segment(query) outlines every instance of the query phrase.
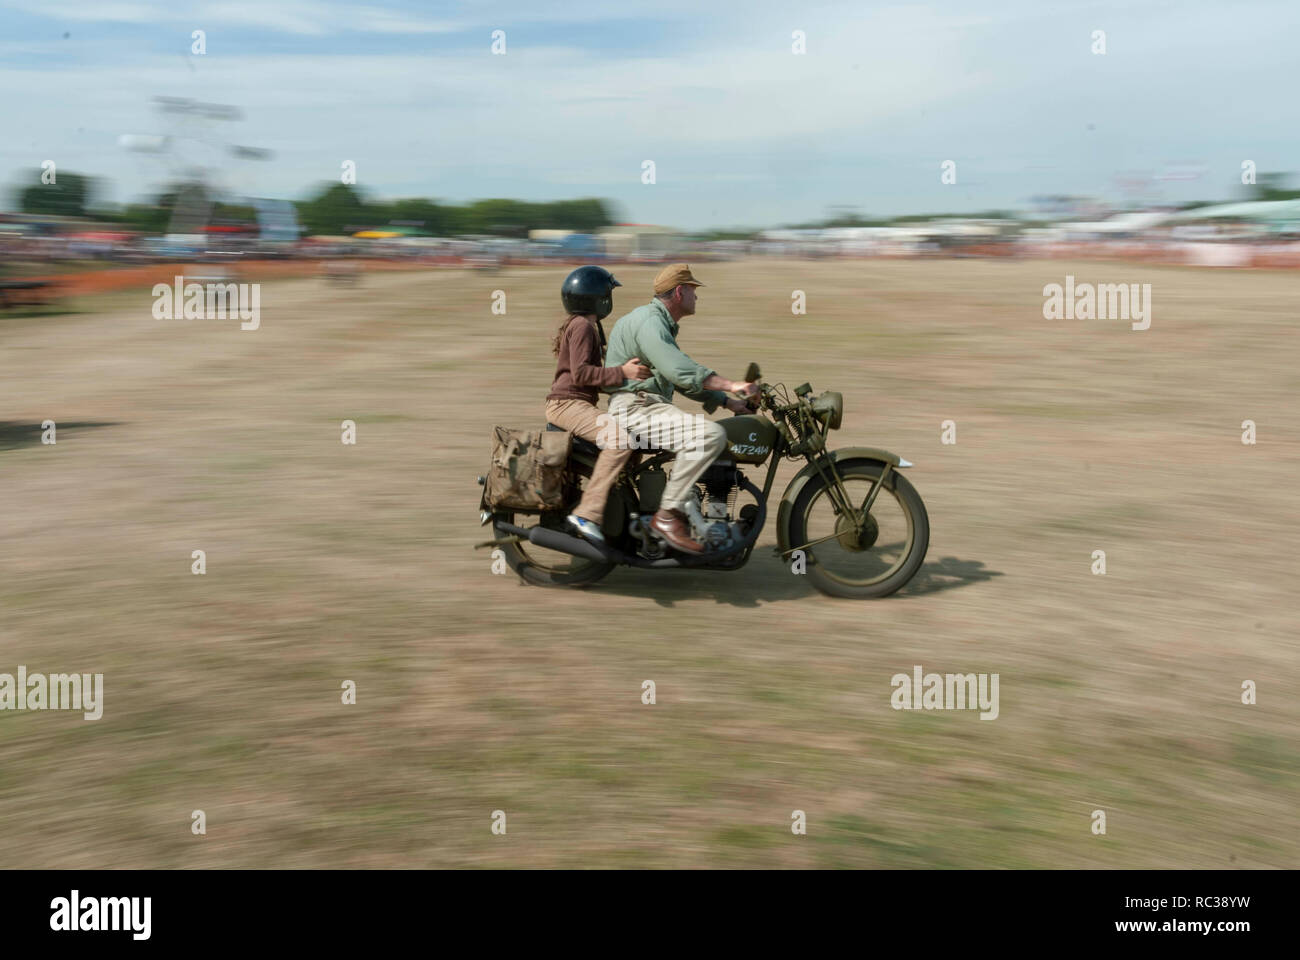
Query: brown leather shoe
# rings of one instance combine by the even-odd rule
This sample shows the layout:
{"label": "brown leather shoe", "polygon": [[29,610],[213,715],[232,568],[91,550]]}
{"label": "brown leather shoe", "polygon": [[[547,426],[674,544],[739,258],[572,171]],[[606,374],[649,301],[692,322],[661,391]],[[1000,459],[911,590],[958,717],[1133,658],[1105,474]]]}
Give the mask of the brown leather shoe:
{"label": "brown leather shoe", "polygon": [[660,509],[652,516],[651,527],[660,534],[671,546],[680,551],[696,554],[705,553],[705,547],[691,538],[689,525],[686,517],[681,511]]}

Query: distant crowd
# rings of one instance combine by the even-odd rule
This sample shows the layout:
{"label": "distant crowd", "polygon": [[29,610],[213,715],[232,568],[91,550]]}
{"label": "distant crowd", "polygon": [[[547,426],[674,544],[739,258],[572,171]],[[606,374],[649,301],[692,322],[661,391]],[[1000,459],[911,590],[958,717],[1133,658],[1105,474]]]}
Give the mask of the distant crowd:
{"label": "distant crowd", "polygon": [[972,238],[955,241],[879,238],[847,240],[737,240],[687,241],[632,256],[611,257],[590,250],[579,256],[554,244],[514,239],[405,237],[393,239],[360,239],[348,237],[309,237],[293,242],[266,243],[254,235],[222,235],[214,237],[162,237],[106,232],[70,234],[0,233],[0,269],[7,274],[30,272],[30,264],[50,263],[55,274],[80,261],[108,261],[124,264],[152,264],[178,261],[235,262],[241,259],[369,259],[476,267],[580,261],[600,263],[659,262],[675,259],[716,260],[765,256],[806,259],[853,258],[1061,258],[1129,260],[1202,266],[1300,268],[1300,238],[1283,235],[1269,237],[1228,233],[1201,236],[1169,234],[1098,238],[1024,234],[994,238]]}

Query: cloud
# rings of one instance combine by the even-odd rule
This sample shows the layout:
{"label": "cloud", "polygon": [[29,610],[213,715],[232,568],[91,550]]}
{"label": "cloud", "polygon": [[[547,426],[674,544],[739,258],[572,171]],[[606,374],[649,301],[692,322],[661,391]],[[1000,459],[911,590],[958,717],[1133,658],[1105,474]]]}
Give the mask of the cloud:
{"label": "cloud", "polygon": [[3,5],[31,15],[61,21],[83,23],[120,23],[155,26],[174,24],[196,29],[211,29],[219,27],[248,27],[299,36],[321,36],[346,33],[411,34],[447,33],[465,29],[464,22],[426,19],[375,5],[325,2],[321,0],[275,0],[271,2],[253,2],[249,0],[197,3],[173,2],[114,2],[110,0],[13,0]]}
{"label": "cloud", "polygon": [[[876,213],[942,209],[966,199],[984,209],[1041,192],[1104,188],[1112,172],[1170,159],[1203,162],[1210,147],[1294,152],[1296,135],[1263,119],[1288,106],[1286,30],[1261,28],[1211,5],[1180,7],[1177,32],[1167,22],[1169,7],[1080,6],[1064,24],[1024,4],[992,19],[955,7],[753,6],[741,17],[725,6],[700,18],[686,2],[663,0],[661,21],[637,21],[660,10],[632,3],[607,14],[581,3],[562,9],[573,31],[554,9],[507,2],[490,8],[510,36],[507,56],[492,56],[485,24],[469,37],[427,37],[466,26],[461,20],[423,19],[420,9],[370,3],[232,2],[207,5],[215,16],[265,24],[235,44],[209,42],[207,56],[187,56],[191,4],[166,4],[183,42],[161,55],[157,24],[131,35],[10,61],[0,68],[0,87],[31,93],[3,103],[0,176],[56,158],[61,168],[112,177],[120,198],[136,195],[167,172],[115,147],[119,133],[169,133],[149,105],[157,94],[239,105],[247,122],[210,131],[211,137],[275,150],[273,163],[232,165],[240,184],[267,194],[297,196],[318,180],[336,179],[342,159],[357,160],[361,187],[385,196],[398,191],[457,199],[494,194],[538,199],[594,193],[615,198],[639,221],[752,222],[816,217],[828,203],[857,203]],[[129,17],[156,5],[53,1],[41,10]],[[1096,14],[1103,14],[1112,50],[1105,58],[1087,52]],[[960,161],[959,185],[940,192],[937,164],[948,157]],[[366,43],[316,39],[327,33],[369,31]],[[808,54],[790,53],[793,29],[807,32]],[[657,163],[658,184],[640,183],[641,162]],[[281,31],[319,31],[286,45]],[[561,28],[518,29],[529,17]]]}

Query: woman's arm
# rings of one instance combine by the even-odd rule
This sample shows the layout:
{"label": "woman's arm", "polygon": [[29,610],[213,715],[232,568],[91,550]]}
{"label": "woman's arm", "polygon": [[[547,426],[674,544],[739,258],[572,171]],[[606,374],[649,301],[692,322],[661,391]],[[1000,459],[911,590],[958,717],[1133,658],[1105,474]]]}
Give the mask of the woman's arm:
{"label": "woman's arm", "polygon": [[585,387],[620,387],[626,378],[623,367],[605,367],[601,365],[600,345],[593,325],[585,320],[576,320],[565,329],[562,351],[568,351],[569,367],[575,385]]}

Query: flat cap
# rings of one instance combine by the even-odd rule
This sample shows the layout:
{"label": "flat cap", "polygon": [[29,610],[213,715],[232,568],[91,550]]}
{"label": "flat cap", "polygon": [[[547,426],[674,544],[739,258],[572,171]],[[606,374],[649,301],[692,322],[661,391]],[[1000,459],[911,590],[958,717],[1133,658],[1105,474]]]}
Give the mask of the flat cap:
{"label": "flat cap", "polygon": [[676,263],[668,265],[661,270],[655,278],[653,287],[655,295],[669,292],[679,285],[684,284],[695,286],[703,286],[700,282],[693,277],[689,265],[685,263]]}

